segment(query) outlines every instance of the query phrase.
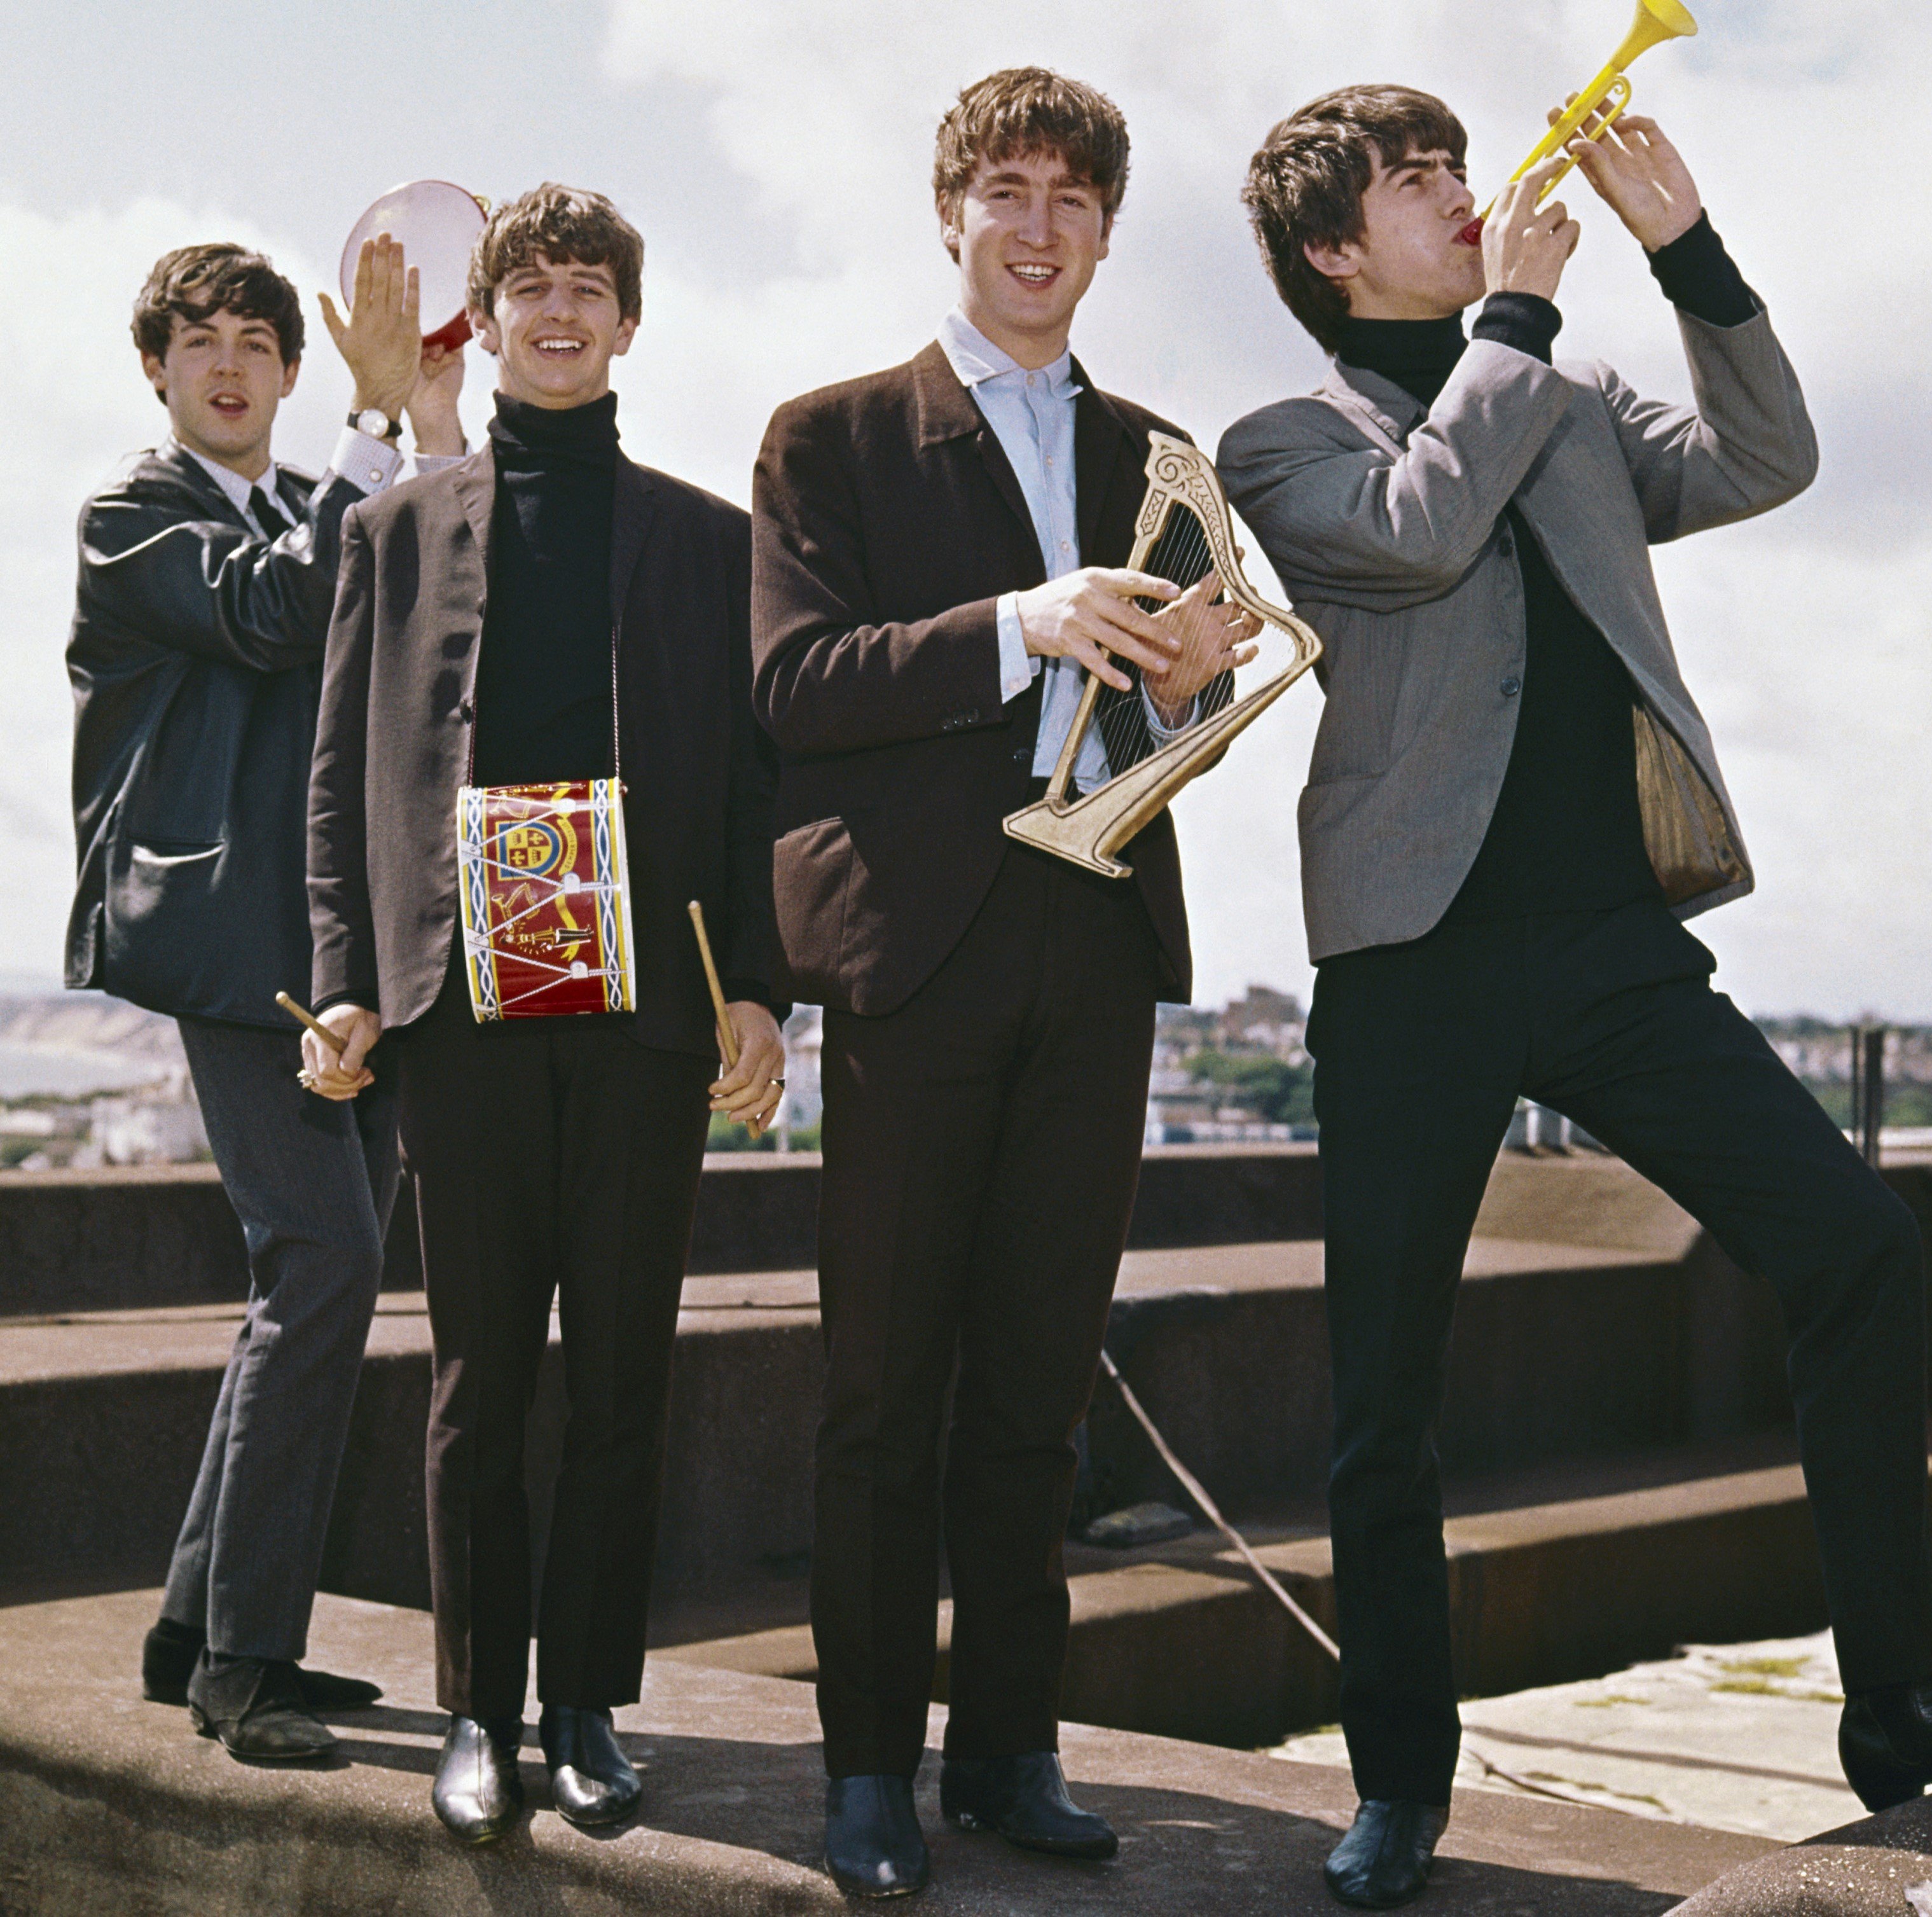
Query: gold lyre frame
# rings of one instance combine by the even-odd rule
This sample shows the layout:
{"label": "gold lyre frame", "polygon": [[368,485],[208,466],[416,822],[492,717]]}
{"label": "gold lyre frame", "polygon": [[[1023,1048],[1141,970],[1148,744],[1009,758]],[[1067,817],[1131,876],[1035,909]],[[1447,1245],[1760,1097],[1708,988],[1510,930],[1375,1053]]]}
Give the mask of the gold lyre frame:
{"label": "gold lyre frame", "polygon": [[1004,820],[1006,834],[1110,878],[1128,877],[1132,868],[1113,855],[1155,818],[1180,789],[1219,759],[1228,745],[1315,663],[1322,649],[1317,634],[1292,612],[1263,601],[1247,583],[1237,558],[1233,524],[1225,494],[1208,455],[1186,442],[1154,432],[1145,469],[1149,485],[1136,524],[1129,568],[1142,568],[1154,548],[1177,502],[1190,508],[1203,529],[1226,598],[1287,638],[1294,649],[1293,661],[1264,683],[1082,796],[1066,798],[1072,770],[1094,714],[1102,682],[1089,674],[1081,701],[1044,797]]}

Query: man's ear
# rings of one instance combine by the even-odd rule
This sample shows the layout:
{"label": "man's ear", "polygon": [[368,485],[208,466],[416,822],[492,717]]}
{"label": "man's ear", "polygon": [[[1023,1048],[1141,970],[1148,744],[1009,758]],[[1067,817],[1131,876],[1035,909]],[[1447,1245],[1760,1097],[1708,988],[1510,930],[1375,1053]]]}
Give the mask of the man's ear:
{"label": "man's ear", "polygon": [[295,388],[302,364],[299,356],[285,362],[280,397],[285,399],[289,397]]}
{"label": "man's ear", "polygon": [[621,320],[615,334],[612,351],[613,357],[626,356],[640,325],[640,320],[634,318],[626,317]]}
{"label": "man's ear", "polygon": [[956,206],[949,206],[943,199],[936,202],[942,244],[956,264],[958,262],[961,255],[961,209]]}
{"label": "man's ear", "polygon": [[501,346],[500,331],[491,313],[472,307],[467,309],[466,316],[481,349],[494,357],[500,356]]}
{"label": "man's ear", "polygon": [[164,362],[160,357],[144,350],[140,354],[143,374],[164,404],[166,399],[166,380]]}
{"label": "man's ear", "polygon": [[1352,244],[1340,248],[1322,246],[1311,242],[1304,243],[1304,256],[1318,272],[1330,279],[1345,280],[1356,276],[1360,270],[1359,250]]}

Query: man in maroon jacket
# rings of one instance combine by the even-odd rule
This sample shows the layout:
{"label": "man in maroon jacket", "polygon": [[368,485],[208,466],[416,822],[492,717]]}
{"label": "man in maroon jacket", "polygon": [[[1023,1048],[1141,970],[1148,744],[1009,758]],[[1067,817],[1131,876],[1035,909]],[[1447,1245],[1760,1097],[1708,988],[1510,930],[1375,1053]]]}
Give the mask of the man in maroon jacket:
{"label": "man in maroon jacket", "polygon": [[[789,403],[772,421],[754,480],[754,634],[757,710],[782,748],[776,903],[792,991],[825,1006],[820,1281],[830,1366],[819,1448],[812,1611],[828,1773],[827,1864],[842,1888],[874,1896],[917,1890],[929,1868],[911,1797],[933,1678],[941,1506],[954,1606],[942,1808],[952,1822],[1061,1856],[1111,1856],[1114,1833],[1068,1801],[1055,1750],[1069,1606],[1060,1552],[1075,1471],[1071,1436],[1088,1404],[1136,1184],[1156,1000],[1189,997],[1190,961],[1173,826],[1163,813],[1126,849],[1132,880],[1102,878],[1004,837],[1001,820],[1043,790],[1090,670],[1131,704],[1148,740],[1186,723],[1197,692],[1229,664],[1252,628],[1212,596],[1126,570],[1150,430],[1176,429],[1095,389],[1067,348],[1072,314],[1106,248],[1127,174],[1127,131],[1117,108],[1092,89],[1035,68],[997,74],[967,89],[940,127],[934,185],[944,242],[961,268],[961,302],[912,362]],[[1091,739],[1075,772],[1083,789],[1118,771]],[[937,1479],[942,1408],[958,1367],[943,1498]],[[1134,596],[1181,602],[1150,617]]]}

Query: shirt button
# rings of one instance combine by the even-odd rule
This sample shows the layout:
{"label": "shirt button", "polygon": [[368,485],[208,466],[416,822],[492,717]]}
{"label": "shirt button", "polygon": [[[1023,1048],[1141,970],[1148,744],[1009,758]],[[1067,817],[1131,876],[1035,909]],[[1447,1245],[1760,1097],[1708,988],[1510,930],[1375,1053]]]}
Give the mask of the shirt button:
{"label": "shirt button", "polygon": [[1046,455],[1045,460],[1046,465],[1049,467],[1052,466],[1055,462],[1052,455]]}
{"label": "shirt button", "polygon": [[1060,550],[1065,551],[1070,550],[1068,541],[1063,540],[1060,542]]}
{"label": "shirt button", "polygon": [[1521,688],[1521,681],[1517,676],[1512,675],[1504,678],[1501,682],[1500,691],[1504,697],[1513,697],[1517,694]]}
{"label": "shirt button", "polygon": [[1030,388],[1034,387],[1036,384],[1035,375],[1030,374],[1026,377],[1025,385]]}

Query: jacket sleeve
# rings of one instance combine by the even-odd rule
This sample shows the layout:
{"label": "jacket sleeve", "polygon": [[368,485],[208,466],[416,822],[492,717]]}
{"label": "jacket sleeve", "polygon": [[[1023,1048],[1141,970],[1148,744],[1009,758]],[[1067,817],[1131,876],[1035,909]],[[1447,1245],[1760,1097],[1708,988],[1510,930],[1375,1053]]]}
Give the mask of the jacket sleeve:
{"label": "jacket sleeve", "polygon": [[773,896],[774,812],[778,757],[774,742],[758,724],[752,706],[750,621],[750,526],[742,516],[734,513],[728,534],[730,614],[730,677],[731,716],[727,830],[730,921],[722,959],[722,982],[728,1000],[751,1000],[766,1004],[782,1022],[790,1010],[773,994],[772,974],[777,942]]}
{"label": "jacket sleeve", "polygon": [[1718,326],[1680,310],[1678,316],[1691,376],[1694,404],[1688,407],[1642,398],[1606,365],[1592,368],[1610,413],[1652,544],[1750,517],[1783,503],[1807,488],[1816,472],[1819,448],[1798,380],[1761,305],[1752,318],[1733,326]]}
{"label": "jacket sleeve", "polygon": [[1495,341],[1477,339],[1470,343],[1431,410],[1401,449],[1338,437],[1336,409],[1326,399],[1297,400],[1265,409],[1236,423],[1222,439],[1216,463],[1234,506],[1256,535],[1279,576],[1312,596],[1389,610],[1439,596],[1466,571],[1570,403],[1570,388],[1562,375],[1533,356]]}
{"label": "jacket sleeve", "polygon": [[182,518],[176,502],[138,482],[111,488],[90,500],[81,521],[80,597],[88,614],[144,640],[245,669],[274,673],[312,662],[322,656],[334,594],[343,515],[363,495],[350,481],[331,472],[315,489],[307,517],[272,542],[224,520]]}
{"label": "jacket sleeve", "polygon": [[308,886],[314,951],[312,990],[315,1010],[345,1001],[376,1008],[379,986],[372,912],[368,890],[365,789],[370,667],[375,622],[374,554],[359,518],[352,515],[344,528],[342,563],[328,639],[309,794]]}
{"label": "jacket sleeve", "polygon": [[760,719],[785,750],[810,755],[860,750],[960,730],[1001,717],[995,598],[964,604],[922,621],[882,621],[872,601],[860,500],[852,477],[850,426],[832,410],[783,407],[769,427],[754,472],[753,493],[752,633],[756,708]]}

